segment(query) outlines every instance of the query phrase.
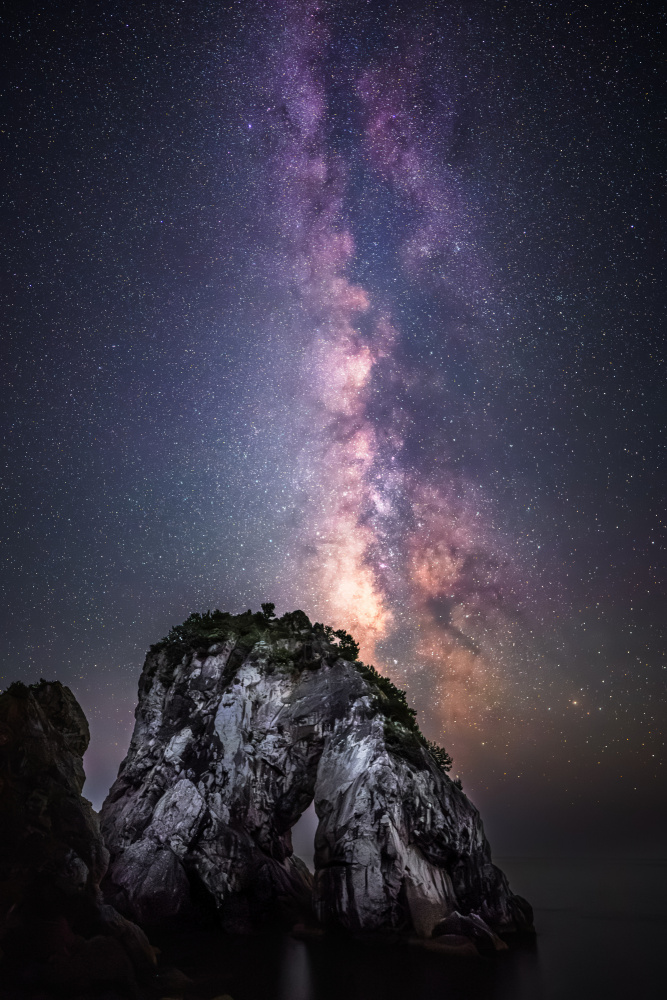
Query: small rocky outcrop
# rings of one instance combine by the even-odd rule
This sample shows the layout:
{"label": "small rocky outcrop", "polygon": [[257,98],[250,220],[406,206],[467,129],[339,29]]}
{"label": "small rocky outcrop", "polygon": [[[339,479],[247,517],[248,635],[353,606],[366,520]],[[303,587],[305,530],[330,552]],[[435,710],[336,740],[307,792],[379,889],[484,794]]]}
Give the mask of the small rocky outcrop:
{"label": "small rocky outcrop", "polygon": [[[349,635],[310,623],[301,611],[275,619],[272,605],[263,605],[262,613],[233,616],[218,612],[192,617],[149,651],[141,676],[135,728],[128,754],[101,812],[102,831],[112,859],[103,888],[116,907],[130,918],[146,922],[211,910],[228,930],[246,931],[275,916],[358,932],[398,931],[420,936],[462,936],[493,948],[499,934],[531,928],[531,906],[511,892],[503,872],[493,865],[479,814],[447,772],[448,754],[424,740],[404,696],[390,681],[356,660],[357,647]],[[319,821],[316,837],[314,879],[292,851],[290,829],[313,800]]]}
{"label": "small rocky outcrop", "polygon": [[82,757],[90,740],[87,720],[70,690],[59,683],[42,681],[29,687],[17,682],[0,695],[0,980],[17,991],[16,995],[29,996],[33,990],[71,997],[114,988],[120,996],[138,997],[138,982],[154,973],[155,955],[143,931],[103,901],[99,887],[109,860],[91,804],[81,796],[84,780]]}

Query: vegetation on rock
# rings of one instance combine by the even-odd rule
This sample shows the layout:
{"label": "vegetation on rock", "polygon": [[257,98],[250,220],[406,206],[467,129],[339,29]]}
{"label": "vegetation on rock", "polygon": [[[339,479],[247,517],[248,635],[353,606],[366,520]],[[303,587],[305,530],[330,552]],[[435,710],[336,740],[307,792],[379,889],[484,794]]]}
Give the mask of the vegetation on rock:
{"label": "vegetation on rock", "polygon": [[[426,766],[422,751],[426,750],[441,771],[449,772],[453,762],[447,751],[427,739],[418,727],[416,711],[409,706],[406,693],[373,667],[358,660],[359,644],[347,631],[319,623],[312,624],[302,609],[288,612],[278,619],[275,614],[275,603],[262,603],[260,612],[247,611],[237,615],[218,610],[192,614],[180,625],[172,627],[167,636],[151,647],[151,652],[165,651],[170,663],[176,664],[188,651],[202,651],[219,642],[234,638],[238,647],[250,650],[259,640],[273,644],[286,639],[304,640],[318,638],[328,642],[336,656],[351,662],[366,681],[376,692],[376,709],[385,716],[385,739],[388,750],[418,766]],[[271,655],[277,664],[292,664],[295,660],[288,650],[278,647]]]}

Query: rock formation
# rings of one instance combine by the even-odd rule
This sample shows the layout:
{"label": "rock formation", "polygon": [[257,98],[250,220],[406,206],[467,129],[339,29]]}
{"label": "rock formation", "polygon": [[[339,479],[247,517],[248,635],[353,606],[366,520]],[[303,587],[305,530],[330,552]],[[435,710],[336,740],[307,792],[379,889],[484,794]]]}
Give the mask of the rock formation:
{"label": "rock formation", "polygon": [[57,682],[42,681],[29,687],[16,682],[0,696],[0,978],[5,986],[11,982],[23,997],[31,989],[51,989],[71,997],[103,987],[115,986],[126,996],[138,996],[137,980],[154,973],[155,956],[143,932],[102,900],[99,886],[109,859],[101,837],[97,817],[88,801],[81,796],[84,780],[82,758],[89,741],[88,723],[70,690]]}
{"label": "rock formation", "polygon": [[[402,931],[424,937],[453,932],[492,941],[495,934],[531,928],[531,907],[511,892],[504,874],[492,864],[479,813],[447,774],[448,756],[421,737],[403,694],[373,670],[355,661],[357,648],[350,636],[310,623],[301,611],[275,619],[272,605],[263,605],[263,613],[232,616],[217,612],[194,616],[149,651],[141,676],[135,728],[128,753],[101,812],[102,830],[112,858],[104,889],[118,910],[142,923],[192,913],[204,906],[217,913],[226,929],[247,930],[280,913],[298,921],[310,905],[319,924],[353,931]],[[319,823],[315,838],[315,878],[292,853],[290,830],[313,799]]]}

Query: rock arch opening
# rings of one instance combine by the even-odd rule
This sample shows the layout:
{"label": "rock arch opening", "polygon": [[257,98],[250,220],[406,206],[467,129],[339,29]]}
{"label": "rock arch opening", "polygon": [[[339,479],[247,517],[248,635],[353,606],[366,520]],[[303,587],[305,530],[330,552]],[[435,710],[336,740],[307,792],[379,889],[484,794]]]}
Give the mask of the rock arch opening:
{"label": "rock arch opening", "polygon": [[292,828],[291,833],[293,853],[305,863],[311,873],[314,873],[315,836],[317,829],[318,821],[313,801],[304,811]]}

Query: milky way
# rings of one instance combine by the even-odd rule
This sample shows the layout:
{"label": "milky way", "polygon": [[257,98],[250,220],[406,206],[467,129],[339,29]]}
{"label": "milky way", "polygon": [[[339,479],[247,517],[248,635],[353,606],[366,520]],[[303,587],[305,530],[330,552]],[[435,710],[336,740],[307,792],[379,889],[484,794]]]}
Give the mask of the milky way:
{"label": "milky way", "polygon": [[[656,137],[660,61],[657,26],[638,6],[564,8],[512,5],[267,2],[53,5],[7,22],[2,141],[8,172],[3,192],[4,462],[0,548],[6,655],[0,683],[56,676],[71,686],[92,721],[93,743],[87,759],[90,795],[100,802],[129,741],[139,671],[146,647],[194,610],[256,608],[264,600],[350,631],[361,643],[361,657],[404,685],[426,735],[447,747],[466,787],[489,819],[493,841],[514,851],[535,842],[558,847],[566,830],[591,828],[591,839],[639,837],[662,799],[664,671],[664,291],[658,199],[665,154]],[[620,791],[646,821],[624,826],[615,812]]]}
{"label": "milky way", "polygon": [[[422,461],[409,460],[404,424],[430,376],[424,365],[410,366],[402,355],[400,325],[393,316],[390,297],[352,278],[357,248],[350,210],[350,177],[362,161],[371,177],[386,185],[389,196],[406,202],[405,220],[394,247],[395,265],[409,289],[424,287],[444,316],[441,337],[446,338],[455,318],[479,294],[482,268],[475,254],[470,224],[450,170],[438,167],[411,111],[418,98],[419,45],[405,40],[400,63],[358,69],[355,75],[338,66],[355,106],[356,143],[345,157],[331,151],[330,81],[324,67],[333,38],[316,4],[290,5],[274,20],[275,39],[267,58],[265,127],[272,128],[275,149],[267,160],[267,183],[276,197],[273,242],[282,248],[274,279],[292,292],[290,312],[272,319],[288,332],[280,339],[280,353],[294,359],[293,404],[282,418],[284,439],[297,452],[290,492],[299,499],[292,560],[276,595],[282,606],[303,605],[311,616],[351,630],[361,642],[363,657],[417,687],[419,699],[432,716],[427,723],[441,735],[459,720],[479,720],[494,707],[506,712],[513,699],[512,657],[504,650],[528,601],[502,539],[490,524],[492,506],[481,485],[474,485],[449,460],[447,426],[440,432],[438,451]],[[445,418],[451,404],[443,384],[441,408]],[[257,422],[280,420],[270,408]]]}

